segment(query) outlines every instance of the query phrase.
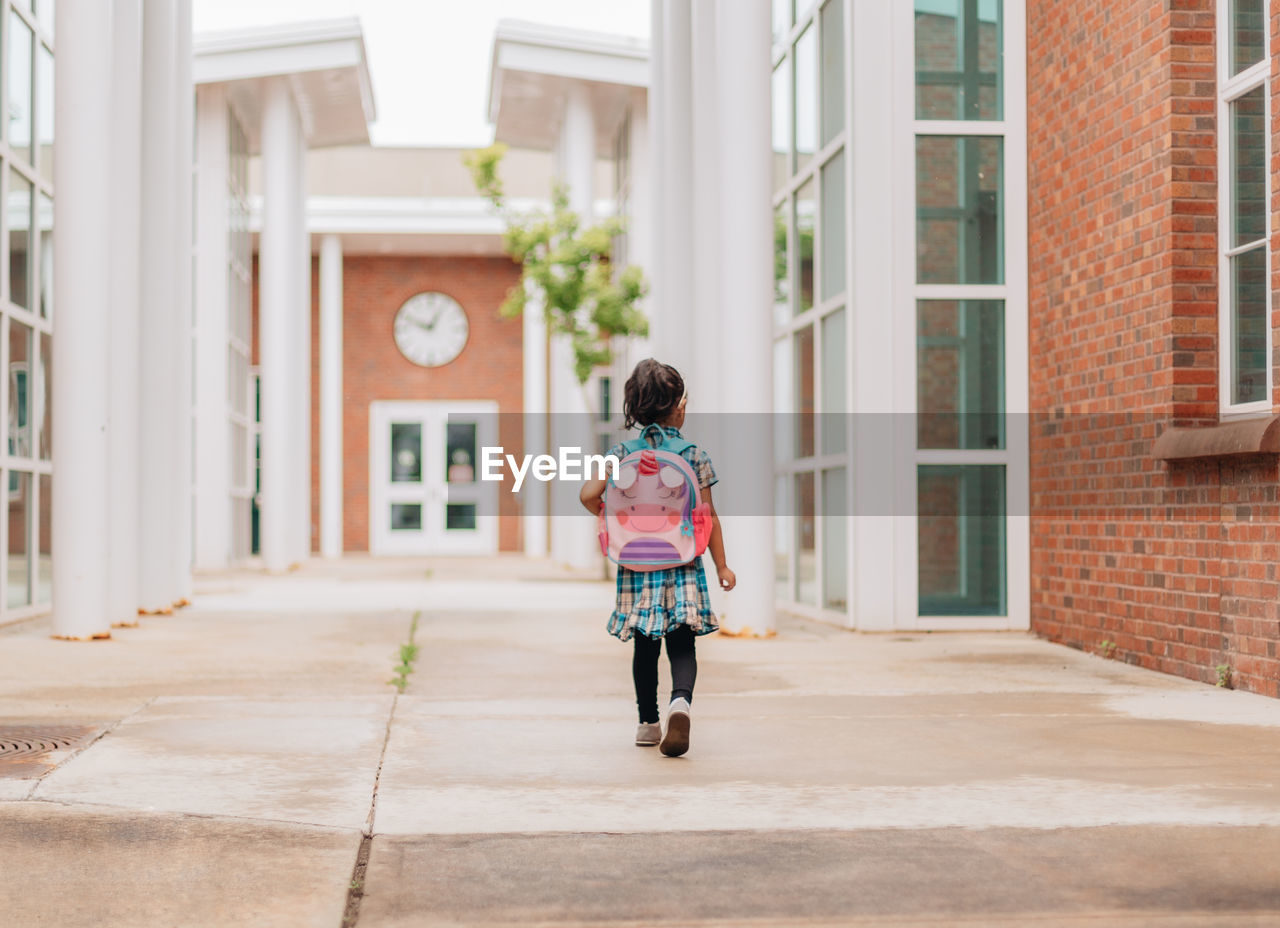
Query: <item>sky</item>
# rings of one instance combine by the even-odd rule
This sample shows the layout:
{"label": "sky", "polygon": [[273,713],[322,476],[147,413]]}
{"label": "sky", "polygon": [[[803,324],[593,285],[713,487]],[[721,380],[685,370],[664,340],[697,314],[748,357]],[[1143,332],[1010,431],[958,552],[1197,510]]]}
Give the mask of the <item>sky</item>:
{"label": "sky", "polygon": [[193,26],[199,32],[353,16],[361,20],[378,117],[370,132],[374,145],[478,147],[492,142],[493,130],[486,117],[489,70],[494,30],[499,19],[510,18],[647,38],[649,30],[649,0],[193,0]]}

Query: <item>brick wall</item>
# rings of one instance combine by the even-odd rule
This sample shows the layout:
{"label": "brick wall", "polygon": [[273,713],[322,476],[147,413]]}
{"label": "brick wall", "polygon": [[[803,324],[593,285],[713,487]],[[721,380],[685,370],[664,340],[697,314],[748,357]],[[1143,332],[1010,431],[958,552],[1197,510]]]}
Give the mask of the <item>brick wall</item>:
{"label": "brick wall", "polygon": [[1166,464],[1151,457],[1154,438],[1170,425],[1207,426],[1217,423],[1217,288],[1214,5],[1212,0],[1038,0],[1028,8],[1028,140],[1030,201],[1030,336],[1032,547],[1032,629],[1047,638],[1094,651],[1113,641],[1118,660],[1215,683],[1219,664],[1229,666],[1235,686],[1278,696],[1280,673],[1275,651],[1280,632],[1276,563],[1280,548],[1276,456],[1208,458]]}

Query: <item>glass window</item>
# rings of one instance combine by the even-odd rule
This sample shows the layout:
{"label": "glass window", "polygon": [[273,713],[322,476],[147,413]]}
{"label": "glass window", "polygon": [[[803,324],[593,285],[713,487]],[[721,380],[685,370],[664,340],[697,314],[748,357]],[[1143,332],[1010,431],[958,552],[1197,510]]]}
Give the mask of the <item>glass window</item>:
{"label": "glass window", "polygon": [[774,525],[775,594],[778,599],[790,601],[794,594],[790,582],[790,558],[794,543],[794,516],[790,496],[791,478],[784,476],[775,479]]}
{"label": "glass window", "polygon": [[822,319],[822,386],[821,449],[823,454],[842,453],[846,447],[846,326],[844,309],[840,309]]}
{"label": "glass window", "polygon": [[823,607],[844,611],[847,606],[847,544],[846,534],[848,526],[847,485],[847,472],[844,467],[824,471],[822,475],[823,501],[822,533],[823,563]]}
{"label": "glass window", "polygon": [[816,558],[815,477],[813,471],[794,474],[795,511],[797,588],[796,593],[799,602],[816,606]]}
{"label": "glass window", "polygon": [[400,504],[390,505],[390,530],[395,531],[418,531],[422,529],[422,504]]}
{"label": "glass window", "polygon": [[1230,0],[1230,25],[1229,38],[1231,53],[1231,74],[1235,75],[1264,59],[1266,27],[1263,0]]}
{"label": "glass window", "polygon": [[51,492],[52,476],[43,473],[39,478],[39,553],[37,561],[37,581],[35,603],[47,603],[51,601],[51,581],[52,577],[51,562]]}
{"label": "glass window", "polygon": [[39,377],[34,395],[37,406],[33,417],[39,424],[39,457],[43,460],[51,460],[52,435],[51,430],[52,392],[53,379],[52,374],[52,340],[50,335],[42,333],[40,337],[40,358]]}
{"label": "glass window", "polygon": [[788,237],[790,202],[789,197],[775,209],[774,216],[774,322],[776,326],[784,326],[791,313],[790,301],[791,289]]}
{"label": "glass window", "polygon": [[446,427],[446,481],[450,483],[470,483],[476,481],[475,466],[477,454],[477,428],[474,422],[463,423],[449,422]]}
{"label": "glass window", "polygon": [[1004,283],[1003,237],[1004,231],[1002,174],[1003,146],[1002,138],[963,136],[918,136],[917,141],[917,278],[920,283],[994,284]]}
{"label": "glass window", "polygon": [[818,69],[816,28],[810,27],[803,32],[796,43],[794,56],[795,64],[795,130],[796,172],[802,171],[817,150],[818,130]]}
{"label": "glass window", "polygon": [[418,483],[422,481],[422,427],[420,423],[392,423],[391,428],[391,483]]}
{"label": "glass window", "polygon": [[41,43],[37,55],[37,98],[38,102],[37,123],[37,135],[39,146],[38,166],[41,176],[48,180],[53,179],[54,135],[54,62],[52,53]]}
{"label": "glass window", "polygon": [[9,346],[8,451],[10,455],[27,458],[32,456],[31,382],[30,377],[32,338],[32,330],[25,325],[10,319],[9,328]]}
{"label": "glass window", "polygon": [[917,302],[917,420],[918,447],[928,449],[1004,449],[1004,301],[965,301],[935,300]]}
{"label": "glass window", "polygon": [[821,213],[822,287],[821,292],[824,300],[837,296],[843,292],[846,284],[845,263],[846,248],[845,219],[845,157],[842,149],[824,165],[821,171],[822,207]]}
{"label": "glass window", "polygon": [[773,72],[772,95],[772,123],[773,171],[774,189],[778,190],[785,186],[791,174],[790,165],[790,152],[792,147],[790,58],[783,60]]}
{"label": "glass window", "polygon": [[6,605],[11,608],[25,606],[31,602],[28,578],[29,554],[31,474],[11,471],[8,474],[8,543],[7,574],[8,590]]}
{"label": "glass window", "polygon": [[1266,309],[1267,284],[1266,263],[1266,248],[1264,244],[1231,258],[1231,319],[1232,353],[1231,404],[1239,404],[1267,400],[1267,373],[1266,359],[1268,331]]}
{"label": "glass window", "polygon": [[781,44],[785,39],[793,23],[793,0],[772,0],[772,28],[773,40],[775,45]]}
{"label": "glass window", "polygon": [[1002,0],[915,0],[916,115],[918,119],[963,120],[998,120],[1002,118]]}
{"label": "glass window", "polygon": [[9,18],[8,57],[6,77],[8,84],[8,140],[14,155],[26,161],[31,161],[32,99],[32,55],[33,35],[31,30],[17,13],[10,11]]}
{"label": "glass window", "polygon": [[9,174],[9,186],[7,215],[9,222],[9,296],[12,303],[24,308],[30,308],[29,289],[29,231],[31,227],[32,195],[32,184],[16,171],[12,169]]}
{"label": "glass window", "polygon": [[822,131],[821,138],[824,145],[835,137],[844,127],[845,91],[844,62],[844,0],[832,0],[821,10],[821,85]]}
{"label": "glass window", "polygon": [[1005,469],[1003,465],[919,465],[918,470],[918,574],[919,615],[982,615],[1001,616],[1006,614],[1006,566]]}
{"label": "glass window", "polygon": [[40,296],[39,301],[41,318],[51,318],[53,308],[53,200],[42,193],[38,198],[37,221],[40,234]]}
{"label": "glass window", "polygon": [[459,531],[470,531],[477,529],[477,505],[473,503],[449,503],[446,507],[446,530]]}
{"label": "glass window", "polygon": [[[792,423],[796,421],[794,405],[795,385],[792,358],[792,340],[790,336],[774,341],[773,360],[774,409],[779,425],[779,434],[775,436],[774,449],[774,459],[776,464],[782,464],[791,460],[793,444],[790,434],[784,434],[782,423]],[[794,428],[793,424],[784,431],[791,432]]]}
{"label": "glass window", "polygon": [[794,397],[795,407],[795,435],[794,456],[798,458],[810,457],[814,455],[814,339],[813,326],[809,325],[796,332],[793,341],[793,368],[795,375]]}
{"label": "glass window", "polygon": [[1265,89],[1259,85],[1230,103],[1232,142],[1231,182],[1233,226],[1232,245],[1239,246],[1263,239],[1266,233],[1266,193],[1267,181],[1265,119]]}
{"label": "glass window", "polygon": [[811,177],[797,192],[795,198],[795,213],[796,231],[794,239],[795,252],[799,258],[798,277],[798,300],[795,310],[799,314],[812,308],[814,299],[814,240],[816,212],[815,193],[815,185]]}

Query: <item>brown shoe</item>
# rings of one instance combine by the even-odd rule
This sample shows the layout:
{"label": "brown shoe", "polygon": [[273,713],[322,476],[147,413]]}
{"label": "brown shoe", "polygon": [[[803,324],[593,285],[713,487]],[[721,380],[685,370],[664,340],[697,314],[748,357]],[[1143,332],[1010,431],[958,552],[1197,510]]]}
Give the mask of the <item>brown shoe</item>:
{"label": "brown shoe", "polygon": [[659,746],[662,754],[669,757],[677,757],[686,753],[689,747],[690,723],[690,705],[683,697],[673,700],[669,709],[665,734]]}
{"label": "brown shoe", "polygon": [[653,746],[658,744],[661,739],[662,732],[660,723],[640,723],[637,730],[635,741],[636,746]]}

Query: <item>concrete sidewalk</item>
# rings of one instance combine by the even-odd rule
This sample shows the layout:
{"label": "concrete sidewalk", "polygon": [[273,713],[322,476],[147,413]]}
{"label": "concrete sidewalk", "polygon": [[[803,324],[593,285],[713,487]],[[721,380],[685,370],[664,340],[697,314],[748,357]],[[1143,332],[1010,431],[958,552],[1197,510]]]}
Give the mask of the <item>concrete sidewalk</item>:
{"label": "concrete sidewalk", "polygon": [[[318,563],[281,578],[241,572],[201,578],[195,606],[89,644],[52,641],[43,619],[0,629],[0,742],[23,730],[68,737],[65,750],[0,761],[0,925],[82,925],[397,925],[1280,925],[1280,702],[1171,679],[1015,634],[860,635],[790,619],[772,641],[702,638],[691,752],[678,760],[635,745],[629,650],[602,631],[613,589],[586,576],[506,557],[488,561]],[[419,656],[403,696],[387,683],[416,614]]]}

